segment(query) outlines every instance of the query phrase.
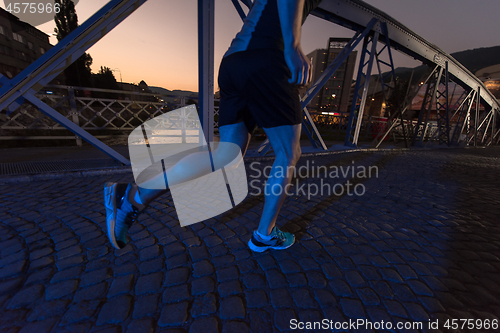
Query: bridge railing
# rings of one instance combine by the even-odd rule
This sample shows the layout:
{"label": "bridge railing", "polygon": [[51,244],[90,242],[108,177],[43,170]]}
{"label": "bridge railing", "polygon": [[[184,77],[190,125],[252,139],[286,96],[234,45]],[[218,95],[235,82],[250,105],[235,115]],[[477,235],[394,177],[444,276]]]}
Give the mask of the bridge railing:
{"label": "bridge railing", "polygon": [[[349,115],[328,115],[317,113],[310,113],[321,135],[326,139],[336,141],[342,141],[344,140],[348,125]],[[365,142],[373,140],[377,135],[379,133],[385,131],[387,124],[387,118],[383,117],[371,116],[364,115],[362,120],[359,138]],[[400,125],[400,120],[395,120],[397,125],[388,136],[387,139],[401,140],[404,138],[402,128]],[[413,132],[413,128],[417,122],[406,120],[404,124],[405,126],[407,136]],[[426,134],[426,138],[429,138],[435,131],[437,126],[430,121],[427,126]]]}
{"label": "bridge railing", "polygon": [[[39,99],[79,126],[99,139],[118,138],[126,138],[131,131],[146,121],[166,112],[179,108],[193,102],[198,106],[198,98],[191,96],[166,95],[133,91],[50,85],[36,95]],[[82,140],[67,130],[59,123],[46,116],[29,102],[25,102],[16,110],[0,121],[0,140],[12,140],[71,139],[76,140],[76,145],[82,145]],[[326,139],[334,141],[343,141],[347,129],[348,115],[327,115],[312,111],[311,115],[320,133]],[[371,141],[377,134],[386,129],[387,123],[387,118],[364,115],[359,138],[366,142]],[[396,125],[385,140],[403,140],[403,133],[400,119],[395,119]],[[430,121],[426,124],[425,139],[430,141],[435,135],[438,128],[436,121]],[[404,120],[407,138],[411,138],[417,125],[416,121]],[[219,99],[214,99],[214,130],[218,132],[218,125]],[[474,119],[471,119],[470,128],[474,128]],[[462,140],[466,138],[464,133]],[[452,123],[452,133],[454,128]]]}
{"label": "bridge railing", "polygon": [[[35,95],[42,101],[73,122],[99,139],[108,138],[124,138],[134,129],[146,121],[159,115],[186,105],[188,101],[198,103],[198,97],[171,95],[166,95],[133,91],[50,85]],[[70,132],[59,123],[46,116],[35,106],[29,102],[25,102],[9,115],[0,120],[0,140],[76,139],[77,145],[82,145],[81,139]]]}

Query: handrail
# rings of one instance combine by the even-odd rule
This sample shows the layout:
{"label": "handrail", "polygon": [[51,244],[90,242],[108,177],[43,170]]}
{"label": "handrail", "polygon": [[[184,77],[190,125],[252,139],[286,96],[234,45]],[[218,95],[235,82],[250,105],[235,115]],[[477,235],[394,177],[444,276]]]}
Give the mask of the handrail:
{"label": "handrail", "polygon": [[45,88],[65,89],[67,90],[71,89],[76,90],[80,90],[111,93],[130,95],[146,96],[157,97],[173,97],[191,99],[197,100],[200,97],[196,96],[185,96],[172,94],[154,93],[146,93],[134,91],[109,89],[99,88],[81,87],[77,86],[57,85],[50,84],[45,86]]}

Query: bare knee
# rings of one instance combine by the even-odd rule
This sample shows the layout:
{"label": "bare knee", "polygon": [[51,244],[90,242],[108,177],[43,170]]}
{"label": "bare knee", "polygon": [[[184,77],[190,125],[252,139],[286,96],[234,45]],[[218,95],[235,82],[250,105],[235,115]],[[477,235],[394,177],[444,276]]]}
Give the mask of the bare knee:
{"label": "bare knee", "polygon": [[276,154],[276,158],[279,159],[284,160],[285,163],[289,166],[295,166],[300,158],[301,154],[301,150],[300,145],[295,145],[297,146],[291,147],[288,149],[283,149],[277,152],[275,152]]}
{"label": "bare knee", "polygon": [[292,163],[293,161],[293,166],[295,166],[300,158],[301,156],[301,152],[302,154],[301,149],[299,144],[296,149],[294,151],[293,158]]}

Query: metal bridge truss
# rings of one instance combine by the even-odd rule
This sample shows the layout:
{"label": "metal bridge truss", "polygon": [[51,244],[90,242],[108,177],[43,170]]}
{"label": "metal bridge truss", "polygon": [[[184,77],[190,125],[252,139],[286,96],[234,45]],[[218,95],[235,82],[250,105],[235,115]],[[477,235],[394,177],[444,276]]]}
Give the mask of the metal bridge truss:
{"label": "metal bridge truss", "polygon": [[[389,39],[391,47],[432,67],[436,66],[437,70],[444,76],[443,80],[449,82],[451,79],[468,91],[475,90],[478,97],[476,98],[477,122],[467,143],[475,142],[475,144],[490,144],[498,142],[500,138],[500,132],[495,128],[496,118],[500,110],[500,105],[497,99],[486,88],[483,83],[462,65],[435,45],[427,41],[385,13],[372,6],[360,0],[340,0],[336,1],[323,1],[313,14],[321,18],[355,31],[367,26],[372,19],[376,18],[386,25],[388,31],[379,31],[379,33]],[[413,141],[414,145],[423,144],[423,137],[432,137],[435,141],[448,144],[452,143],[450,136],[454,119],[450,115],[454,107],[449,107],[449,101],[445,97],[445,103],[439,102],[437,116],[439,126],[421,119],[415,127],[412,121],[404,120],[402,116],[408,107],[406,100],[400,107],[400,111],[390,116],[385,132],[374,141],[374,145],[378,147],[383,139],[397,126],[401,125],[402,130],[407,129],[410,135],[415,137],[416,130],[418,141]],[[449,92],[431,89],[427,92],[424,106],[430,107],[431,99],[438,100],[441,95],[445,96]],[[352,121],[349,128],[351,132],[351,140],[346,140],[347,144],[353,145],[356,127]],[[479,104],[489,111],[480,113]],[[424,108],[420,115],[425,115],[428,110]],[[362,93],[358,91],[358,102],[362,97]],[[399,114],[400,120],[393,119]],[[437,73],[432,79],[437,79]],[[353,118],[358,116],[350,114]]]}
{"label": "metal bridge truss", "polygon": [[[327,151],[327,148],[317,128],[313,117],[308,111],[306,106],[334,74],[359,43],[364,40],[352,106],[349,119],[347,123],[347,128],[345,140],[345,145],[351,147],[357,147],[361,126],[363,122],[363,115],[367,97],[368,89],[373,63],[376,62],[379,75],[385,100],[389,98],[390,90],[395,88],[396,80],[390,44],[388,37],[387,28],[385,23],[380,23],[377,19],[373,18],[367,25],[365,29],[357,32],[351,40],[346,45],[341,52],[329,65],[323,72],[316,82],[315,81],[301,99],[301,104],[304,116],[302,123],[302,127],[305,133],[308,137],[314,148],[320,148]],[[271,148],[267,139],[259,146],[258,152],[264,156]],[[377,42],[381,39],[385,45],[377,52]],[[388,62],[381,59],[381,55],[387,52]],[[406,131],[403,125],[401,125],[404,139],[406,143]],[[384,73],[382,65],[388,67],[388,71]],[[381,34],[377,31],[372,31],[378,28],[383,33]],[[370,58],[365,62],[366,55]],[[365,121],[365,125],[370,124]]]}
{"label": "metal bridge truss", "polygon": [[476,98],[476,91],[472,90],[463,98],[461,102],[452,116],[452,118],[456,118],[456,125],[453,131],[451,139],[451,145],[458,145],[461,140],[461,136],[465,128],[466,132],[466,139],[470,134],[470,113],[474,102]]}
{"label": "metal bridge truss", "polygon": [[[496,99],[486,88],[483,83],[458,62],[447,54],[383,12],[359,0],[325,0],[311,14],[357,32],[365,31],[375,19],[379,23],[369,29],[370,33],[364,37],[364,44],[355,94],[356,98],[351,109],[345,141],[346,145],[357,146],[372,65],[375,58],[380,72],[380,64],[388,65],[392,76],[394,76],[391,52],[392,47],[429,65],[438,65],[428,89],[414,134],[413,145],[422,145],[428,124],[428,113],[433,102],[438,99],[438,88],[444,73],[444,80],[448,83],[448,75],[454,77],[459,85],[476,91],[474,126],[473,134],[467,137],[467,143],[482,144],[498,143],[500,136],[495,127],[500,105]],[[130,161],[97,139],[72,121],[38,98],[35,94],[84,53],[88,49],[147,0],[111,0],[90,18],[69,35],[11,80],[0,75],[0,110],[11,112],[24,102],[28,101],[53,120],[123,164],[130,165]],[[214,107],[213,103],[214,69],[214,0],[198,0],[199,94],[199,104],[204,135],[207,141],[212,141]],[[439,96],[444,94],[446,102],[438,106],[438,126],[436,140],[442,143],[452,144],[461,133],[451,135],[450,120],[450,110],[448,99],[447,84],[445,93],[439,92]],[[327,149],[304,103],[304,129],[315,147]],[[404,134],[403,106],[401,111],[391,115],[392,119],[385,128],[389,130],[400,124]],[[379,61],[376,45],[380,38],[385,45],[384,49],[389,53],[389,64]],[[468,108],[467,116],[462,115],[463,110],[458,113],[463,118],[459,128],[464,128],[463,122],[470,123],[470,97],[462,108]],[[244,13],[237,0],[232,0],[240,16],[244,19]],[[249,8],[253,3],[249,0],[239,0]],[[480,112],[479,104],[484,105],[486,111]],[[401,120],[393,121],[398,114]],[[385,81],[380,74],[384,89]]]}
{"label": "metal bridge truss", "polygon": [[[360,132],[363,120],[364,108],[366,103],[373,63],[376,62],[383,94],[386,102],[390,93],[390,89],[394,89],[396,84],[396,79],[389,38],[388,37],[387,26],[385,22],[379,23],[381,32],[377,31],[371,36],[365,37],[361,55],[353,98],[344,145],[350,147],[357,147]],[[377,45],[379,38],[385,45],[377,52]],[[389,62],[384,61],[379,57],[386,51]],[[389,70],[384,74],[381,66],[386,66]],[[406,143],[406,132],[403,125],[403,134]],[[390,81],[386,82],[389,77]]]}
{"label": "metal bridge truss", "polygon": [[[445,62],[445,66],[436,66],[430,76],[422,104],[416,128],[414,132],[412,145],[422,147],[424,146],[424,138],[428,137],[427,145],[436,141],[439,144],[445,144],[449,146],[453,144],[458,144],[461,132],[456,131],[459,128],[463,128],[460,123],[461,119],[463,122],[462,114],[457,111],[465,104],[461,103],[455,111],[450,105],[449,85],[450,81],[448,69],[448,62]],[[435,127],[431,134],[428,130],[430,123],[430,115],[435,104],[436,116]],[[451,128],[451,120],[458,114],[458,122],[456,122],[454,131]],[[463,93],[459,100],[463,97]]]}
{"label": "metal bridge truss", "polygon": [[[413,136],[412,145],[416,147],[423,147],[435,143],[440,144],[445,144],[449,146],[464,144],[477,146],[478,142],[483,145],[491,145],[499,134],[495,127],[497,112],[493,109],[481,112],[480,85],[476,90],[466,89],[458,99],[456,105],[450,105],[451,96],[449,92],[449,85],[451,82],[448,70],[448,62],[445,62],[444,66],[437,65],[431,73],[429,77],[425,82],[427,85],[417,123],[413,130]],[[430,116],[433,109],[436,111],[434,123],[430,121]],[[471,116],[471,111],[474,105],[474,117]],[[471,122],[473,122],[474,129],[471,131]],[[428,141],[424,144],[425,138]]]}
{"label": "metal bridge truss", "polygon": [[485,145],[498,144],[500,138],[499,134],[500,130],[496,128],[498,113],[492,109],[481,112],[480,107],[480,98],[479,100],[480,93],[480,89],[479,87],[476,95],[474,121],[474,129],[472,135],[468,135],[467,140],[467,144],[471,145],[473,141],[473,146],[481,145]]}
{"label": "metal bridge truss", "polygon": [[[413,138],[412,145],[419,147],[423,147],[424,143],[424,137],[429,137],[428,133],[429,117],[434,104],[437,98],[438,88],[442,80],[443,68],[439,66],[436,66],[427,80],[427,84],[418,119]],[[444,85],[447,87],[447,84]]]}

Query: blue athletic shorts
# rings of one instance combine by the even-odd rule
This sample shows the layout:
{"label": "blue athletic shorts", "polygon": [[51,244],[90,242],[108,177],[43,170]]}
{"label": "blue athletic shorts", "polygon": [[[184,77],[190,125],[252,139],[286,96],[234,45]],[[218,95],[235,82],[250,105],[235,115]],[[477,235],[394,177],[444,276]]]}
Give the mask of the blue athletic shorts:
{"label": "blue athletic shorts", "polygon": [[250,134],[258,126],[264,128],[300,124],[302,120],[299,92],[297,86],[288,82],[291,74],[285,62],[283,52],[278,50],[270,49],[256,49],[233,53],[224,57],[220,65],[218,82],[220,87],[219,126],[234,124],[244,121]]}

